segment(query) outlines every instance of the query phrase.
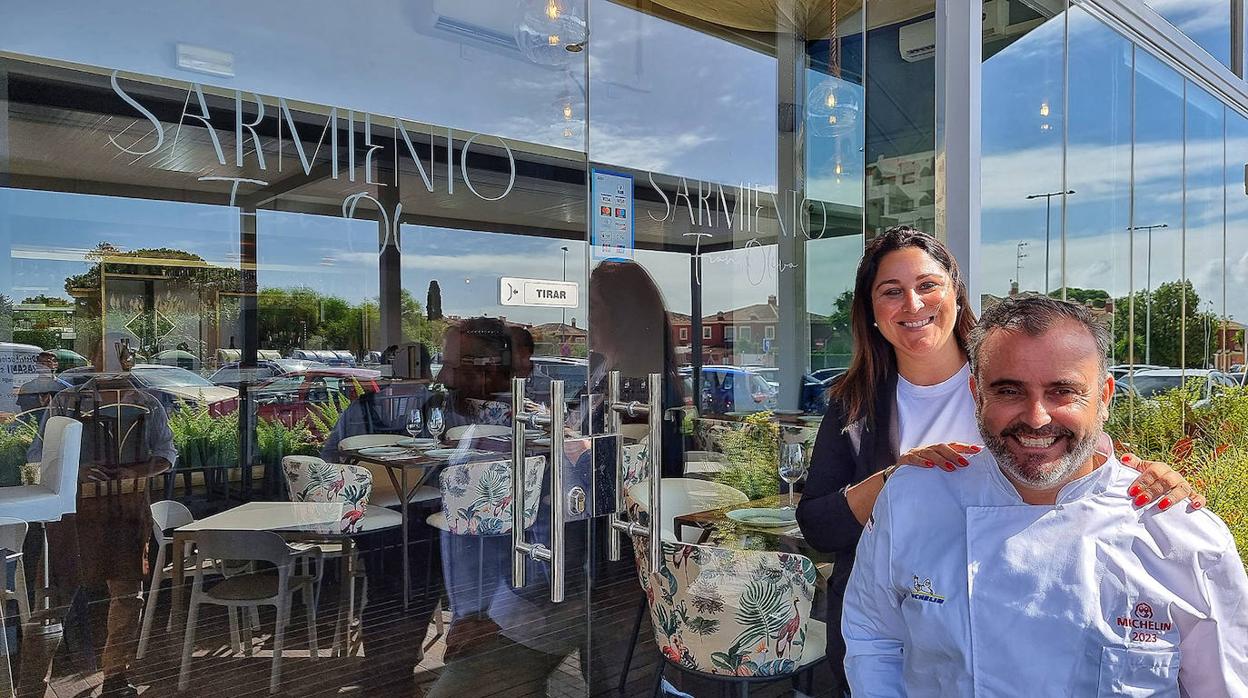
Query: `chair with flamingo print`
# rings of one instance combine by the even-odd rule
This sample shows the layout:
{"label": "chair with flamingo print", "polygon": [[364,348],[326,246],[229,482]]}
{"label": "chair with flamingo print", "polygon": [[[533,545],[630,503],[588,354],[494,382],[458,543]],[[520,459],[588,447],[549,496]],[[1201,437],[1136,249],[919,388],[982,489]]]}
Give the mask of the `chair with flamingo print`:
{"label": "chair with flamingo print", "polygon": [[738,685],[740,696],[748,696],[750,685],[795,677],[810,670],[825,657],[827,625],[809,617],[818,574],[813,563],[802,555],[780,552],[740,550],[664,541],[662,558],[653,570],[646,572],[647,594],[656,642],[665,660],[656,677],[655,696],[659,695],[664,671],[668,668]]}
{"label": "chair with flamingo print", "polygon": [[[344,504],[341,522],[342,531],[358,530],[363,517],[367,514],[370,518],[385,517],[401,520],[401,514],[380,506],[369,507],[368,502],[373,488],[371,471],[362,466],[328,463],[315,456],[285,456],[282,461],[290,500],[296,502],[340,502]],[[316,546],[323,552],[318,561],[317,579],[323,577],[324,558],[340,558],[346,549],[342,543],[321,543]],[[347,623],[348,629],[356,616],[356,578],[342,582],[350,585],[348,594]],[[358,611],[362,615],[367,599],[367,579],[363,575],[363,565],[353,564],[354,569],[360,570],[360,600]],[[334,645],[337,651],[339,645],[341,621],[336,631]],[[320,589],[318,584],[315,603],[319,604]],[[357,554],[352,547],[350,554]]]}
{"label": "chair with flamingo print", "polygon": [[[446,592],[453,614],[460,617],[484,611],[486,606],[485,585],[502,578],[502,566],[510,564],[510,539],[513,523],[510,504],[512,499],[512,468],[510,459],[450,464],[439,475],[442,510],[428,517],[427,524],[441,531],[442,563]],[[531,456],[525,459],[523,528],[527,531],[536,523],[547,462],[546,456]],[[462,543],[475,538],[476,564],[464,564]],[[439,635],[443,631],[442,606],[440,599],[433,614]],[[498,568],[498,574],[486,575],[484,571],[487,562]],[[461,594],[465,587],[475,591],[475,608],[471,595]],[[506,545],[495,550],[494,542]],[[487,561],[487,543],[492,549]]]}

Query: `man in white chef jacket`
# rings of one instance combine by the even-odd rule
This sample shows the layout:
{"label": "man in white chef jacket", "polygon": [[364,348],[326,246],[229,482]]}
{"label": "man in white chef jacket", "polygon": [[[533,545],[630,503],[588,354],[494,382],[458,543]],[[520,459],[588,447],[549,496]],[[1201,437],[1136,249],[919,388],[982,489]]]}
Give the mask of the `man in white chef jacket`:
{"label": "man in white chef jacket", "polygon": [[924,468],[902,468],[890,476],[865,528],[845,598],[842,628],[847,645],[846,670],[855,697],[911,696],[1248,696],[1248,577],[1225,524],[1210,512],[1133,508],[1127,491],[1135,472],[1095,450],[1114,388],[1105,366],[1111,337],[1084,307],[1043,297],[1014,297],[985,312],[969,346],[978,423],[987,448],[956,476]]}

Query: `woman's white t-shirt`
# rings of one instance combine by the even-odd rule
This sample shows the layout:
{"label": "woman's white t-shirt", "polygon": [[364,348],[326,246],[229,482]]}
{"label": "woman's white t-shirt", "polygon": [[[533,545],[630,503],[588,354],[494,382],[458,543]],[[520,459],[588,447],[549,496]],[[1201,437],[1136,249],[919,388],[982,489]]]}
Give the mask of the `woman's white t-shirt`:
{"label": "woman's white t-shirt", "polygon": [[953,441],[970,444],[983,444],[976,424],[974,400],[969,388],[970,364],[965,364],[956,374],[941,383],[928,386],[915,385],[899,375],[896,393],[896,411],[899,428],[899,455],[917,447]]}

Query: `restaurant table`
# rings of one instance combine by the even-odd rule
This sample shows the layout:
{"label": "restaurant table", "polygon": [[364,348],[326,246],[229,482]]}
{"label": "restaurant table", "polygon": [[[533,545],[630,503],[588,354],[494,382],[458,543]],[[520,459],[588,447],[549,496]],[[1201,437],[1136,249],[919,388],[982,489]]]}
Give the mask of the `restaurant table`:
{"label": "restaurant table", "polygon": [[[778,527],[768,527],[733,520],[726,515],[730,511],[746,508],[780,508],[788,505],[788,494],[772,496],[715,509],[673,517],[675,532],[679,540],[682,526],[701,528],[702,533],[697,543],[709,543],[733,548],[742,536],[762,536],[768,549],[787,550],[805,555],[816,562],[830,559],[830,555],[816,551],[808,544],[796,523]],[[794,507],[801,499],[801,493],[794,493]]]}
{"label": "restaurant table", "polygon": [[[174,529],[172,538],[173,570],[172,598],[174,613],[182,614],[182,595],[185,572],[184,552],[187,543],[193,543],[198,531],[269,531],[277,533],[290,542],[318,543],[322,542],[343,544],[342,563],[342,609],[349,605],[350,581],[355,572],[353,552],[356,538],[392,529],[397,524],[391,516],[369,516],[368,509],[355,527],[344,532],[341,521],[345,503],[295,502],[250,502]],[[350,620],[348,616],[345,631],[347,654],[351,652]],[[370,509],[385,509],[369,505]]]}
{"label": "restaurant table", "polygon": [[[413,448],[404,453],[391,456],[371,455],[363,453],[376,445],[357,448],[339,448],[339,455],[359,461],[364,461],[385,467],[395,490],[399,495],[402,527],[403,608],[406,613],[410,603],[409,528],[409,506],[411,498],[418,489],[428,484],[452,460],[457,464],[498,460],[502,458],[510,459],[510,436],[491,436],[472,439],[472,448],[487,453],[448,458],[436,458],[426,454],[426,449]],[[549,453],[549,446],[538,446],[530,443],[526,445],[526,456]],[[404,437],[396,436],[396,445]]]}

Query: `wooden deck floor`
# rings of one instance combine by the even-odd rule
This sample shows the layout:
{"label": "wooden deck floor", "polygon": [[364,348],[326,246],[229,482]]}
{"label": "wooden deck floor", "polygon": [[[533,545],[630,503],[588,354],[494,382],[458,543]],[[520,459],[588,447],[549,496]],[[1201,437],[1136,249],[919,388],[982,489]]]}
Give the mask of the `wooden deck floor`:
{"label": "wooden deck floor", "polygon": [[[592,603],[586,604],[586,584],[571,592],[565,603],[548,607],[538,634],[573,648],[559,656],[537,655],[499,636],[474,653],[464,651],[447,662],[445,637],[439,636],[432,621],[433,608],[442,594],[442,588],[418,589],[408,613],[403,611],[396,564],[369,577],[369,601],[363,615],[362,647],[352,656],[332,657],[331,650],[338,599],[335,579],[326,579],[318,614],[319,656],[315,661],[309,655],[303,610],[298,601],[293,609],[282,666],[281,695],[308,697],[349,695],[432,696],[454,683],[456,696],[614,696],[640,596],[630,557],[619,563],[597,563],[588,587]],[[168,589],[162,594],[147,655],[131,671],[130,678],[144,696],[263,696],[268,694],[273,610],[261,610],[261,632],[255,636],[253,656],[232,653],[225,613],[221,607],[203,606],[192,667],[191,689],[183,695],[176,691],[183,635],[178,631],[167,633],[163,624],[170,610]],[[82,698],[99,695],[102,675],[88,667],[103,641],[106,599],[96,599],[88,615],[91,641],[79,640],[76,654],[68,640],[58,655],[49,694],[60,698]],[[646,619],[623,696],[650,696],[660,659]],[[693,677],[681,677],[669,670],[667,675],[674,688],[697,697],[726,695],[723,685]],[[795,695],[790,681],[752,687],[750,694],[761,698]],[[423,584],[424,570],[437,561],[424,554],[413,561],[415,584]],[[814,696],[831,681],[826,665],[816,671]]]}

